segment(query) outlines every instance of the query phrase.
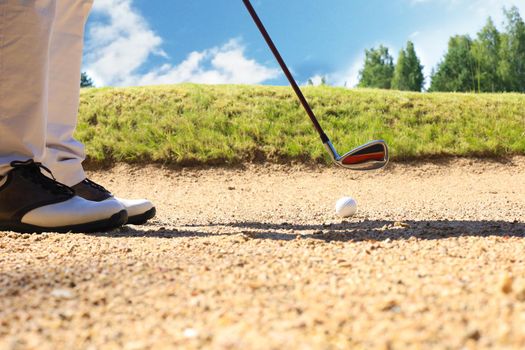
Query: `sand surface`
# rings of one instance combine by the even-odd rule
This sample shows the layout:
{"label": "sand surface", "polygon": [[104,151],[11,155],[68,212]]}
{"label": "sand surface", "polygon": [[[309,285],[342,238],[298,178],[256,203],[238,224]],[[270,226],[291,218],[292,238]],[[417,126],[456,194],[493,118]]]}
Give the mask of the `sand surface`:
{"label": "sand surface", "polygon": [[[110,170],[92,172],[89,176],[122,197],[147,197],[156,203],[159,216],[146,226],[128,226],[112,232],[96,234],[29,234],[0,233],[0,349],[162,349],[166,348],[259,349],[482,349],[525,348],[525,158],[520,157],[505,161],[455,160],[437,163],[392,165],[384,171],[362,174],[329,167],[251,166],[241,169],[168,170],[150,166],[142,168],[119,165]],[[358,213],[348,220],[335,217],[333,206],[342,195],[351,195],[358,201]]]}

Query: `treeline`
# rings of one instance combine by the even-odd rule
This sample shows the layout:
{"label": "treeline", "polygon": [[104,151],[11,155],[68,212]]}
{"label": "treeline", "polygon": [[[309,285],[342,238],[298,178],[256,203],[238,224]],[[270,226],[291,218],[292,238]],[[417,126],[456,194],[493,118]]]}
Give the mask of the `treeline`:
{"label": "treeline", "polygon": [[[525,92],[525,24],[516,6],[509,9],[503,9],[505,16],[504,31],[500,32],[494,24],[493,20],[489,17],[485,26],[477,34],[473,40],[469,35],[458,35],[450,38],[446,54],[436,68],[432,71],[429,91],[456,92]],[[416,91],[422,91],[424,83],[423,67],[415,52],[413,43],[409,41],[406,47],[400,51],[397,63],[395,63],[387,48],[383,45],[365,51],[365,58],[364,67],[360,72],[359,87],[405,90]]]}
{"label": "treeline", "polygon": [[406,48],[400,51],[397,63],[394,66],[394,61],[387,47],[380,45],[379,48],[374,48],[365,51],[365,60],[364,67],[360,72],[360,81],[357,87],[364,87],[386,89],[392,89],[412,91],[421,91],[424,84],[423,68],[418,57],[417,57],[413,43],[409,41]]}

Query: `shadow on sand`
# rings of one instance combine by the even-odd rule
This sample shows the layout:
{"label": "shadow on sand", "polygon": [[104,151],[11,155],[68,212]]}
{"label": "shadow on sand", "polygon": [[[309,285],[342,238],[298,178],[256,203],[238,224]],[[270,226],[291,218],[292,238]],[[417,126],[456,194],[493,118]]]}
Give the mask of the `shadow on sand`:
{"label": "shadow on sand", "polygon": [[360,222],[345,222],[334,224],[326,224],[298,225],[286,223],[281,224],[253,222],[238,222],[195,225],[181,225],[173,228],[165,227],[158,228],[160,224],[140,226],[129,226],[107,233],[96,233],[90,235],[105,237],[135,237],[172,238],[195,237],[230,236],[242,234],[248,235],[253,239],[266,239],[288,241],[294,240],[299,234],[304,238],[317,239],[327,241],[382,241],[387,239],[394,240],[400,240],[414,238],[428,240],[434,240],[457,237],[514,237],[525,238],[525,223],[504,221],[464,221],[456,220],[420,221],[407,221],[399,222],[380,220],[375,220]]}

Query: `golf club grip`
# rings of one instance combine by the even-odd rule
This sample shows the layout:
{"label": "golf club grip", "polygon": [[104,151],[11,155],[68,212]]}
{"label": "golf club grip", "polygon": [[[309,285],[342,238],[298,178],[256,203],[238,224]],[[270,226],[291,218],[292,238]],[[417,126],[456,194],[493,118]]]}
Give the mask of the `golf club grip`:
{"label": "golf club grip", "polygon": [[277,60],[305,110],[315,127],[320,136],[323,143],[330,142],[327,136],[324,132],[316,117],[298,85],[292,75],[283,59],[268,33],[263,24],[249,0],[243,0],[243,2],[266,42]]}

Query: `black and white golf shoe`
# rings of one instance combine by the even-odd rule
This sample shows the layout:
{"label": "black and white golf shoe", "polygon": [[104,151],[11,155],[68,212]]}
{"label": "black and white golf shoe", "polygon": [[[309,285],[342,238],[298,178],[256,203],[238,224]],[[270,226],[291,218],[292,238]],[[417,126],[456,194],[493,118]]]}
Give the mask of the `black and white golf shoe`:
{"label": "black and white golf shoe", "polygon": [[28,161],[15,161],[11,163],[12,170],[5,176],[0,179],[0,231],[10,231],[30,233],[45,232],[92,232],[109,230],[123,225],[127,220],[127,213],[123,205],[118,202],[105,202],[101,203],[89,201],[75,195],[74,190],[43,174],[42,170],[47,171],[52,178],[51,172],[41,164],[28,159]]}
{"label": "black and white golf shoe", "polygon": [[110,202],[118,202],[126,209],[128,216],[128,224],[140,225],[145,223],[156,215],[156,210],[152,202],[145,199],[124,199],[115,197],[106,189],[102,186],[88,179],[86,179],[76,185],[72,186],[77,195],[87,200],[103,203]]}

